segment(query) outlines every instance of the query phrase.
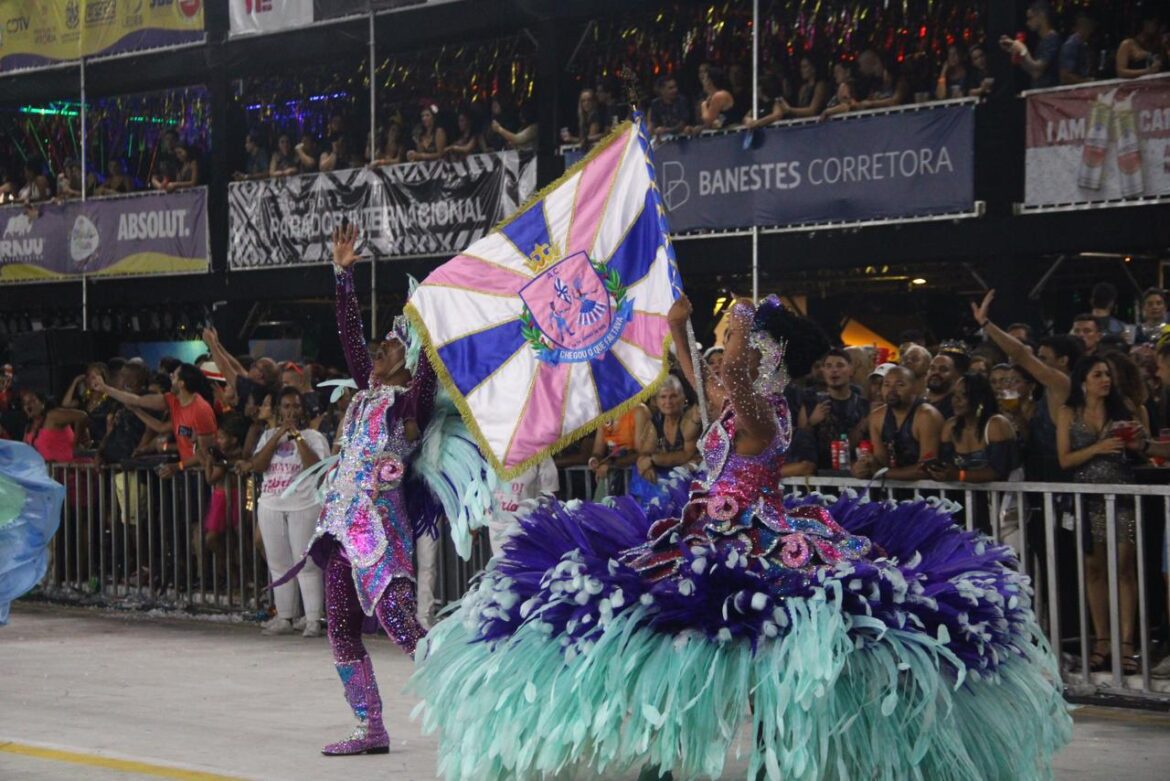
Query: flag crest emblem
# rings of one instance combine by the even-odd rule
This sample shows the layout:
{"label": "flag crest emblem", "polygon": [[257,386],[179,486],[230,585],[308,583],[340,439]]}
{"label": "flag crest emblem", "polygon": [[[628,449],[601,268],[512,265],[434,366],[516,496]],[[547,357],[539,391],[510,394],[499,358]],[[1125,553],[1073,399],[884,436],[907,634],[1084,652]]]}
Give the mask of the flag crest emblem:
{"label": "flag crest emblem", "polygon": [[431,273],[411,296],[405,311],[418,328],[436,371],[489,461],[506,480],[648,398],[665,376],[670,342],[666,314],[679,292],[678,275],[661,199],[655,183],[648,139],[639,118],[618,128],[586,157],[495,230]]}

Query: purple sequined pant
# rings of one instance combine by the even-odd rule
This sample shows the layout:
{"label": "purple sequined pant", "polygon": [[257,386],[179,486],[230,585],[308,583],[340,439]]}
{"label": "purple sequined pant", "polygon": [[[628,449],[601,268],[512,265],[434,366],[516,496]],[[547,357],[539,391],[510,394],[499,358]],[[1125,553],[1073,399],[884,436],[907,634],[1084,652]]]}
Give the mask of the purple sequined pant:
{"label": "purple sequined pant", "polygon": [[[327,622],[327,631],[335,661],[341,663],[362,659],[367,654],[361,637],[365,618],[356,593],[350,564],[339,548],[331,554],[325,569],[325,607]],[[413,583],[405,578],[396,578],[391,581],[376,605],[374,615],[389,637],[413,658],[417,643],[425,634],[425,630],[418,621],[416,597]]]}

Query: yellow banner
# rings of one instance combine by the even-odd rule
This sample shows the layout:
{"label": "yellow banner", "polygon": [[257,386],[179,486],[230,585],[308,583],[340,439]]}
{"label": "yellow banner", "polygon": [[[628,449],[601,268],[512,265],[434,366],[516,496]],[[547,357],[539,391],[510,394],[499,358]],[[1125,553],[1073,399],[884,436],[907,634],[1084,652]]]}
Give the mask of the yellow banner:
{"label": "yellow banner", "polygon": [[202,40],[204,28],[203,0],[0,0],[0,71],[42,66],[86,57],[187,43]]}

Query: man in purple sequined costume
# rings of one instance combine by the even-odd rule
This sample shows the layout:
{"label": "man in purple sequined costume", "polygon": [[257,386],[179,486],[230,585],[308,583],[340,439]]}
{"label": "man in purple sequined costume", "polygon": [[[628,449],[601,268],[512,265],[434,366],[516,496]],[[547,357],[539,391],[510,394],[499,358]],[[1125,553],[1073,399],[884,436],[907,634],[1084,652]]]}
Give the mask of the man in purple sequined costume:
{"label": "man in purple sequined costume", "polygon": [[389,738],[381,717],[382,705],[371,662],[362,641],[363,625],[372,617],[410,657],[425,631],[417,619],[413,563],[414,525],[406,510],[403,488],[407,462],[431,416],[436,388],[435,373],[423,355],[413,377],[406,367],[406,336],[398,326],[382,341],[366,349],[360,312],[353,288],[352,267],[359,257],[355,251],[356,227],[335,232],[334,241],[338,329],[349,368],[359,387],[342,423],[339,462],[328,488],[310,551],[315,560],[325,557],[325,603],[328,634],[337,669],[358,724],[349,738],[323,747],[326,756],[389,752]]}

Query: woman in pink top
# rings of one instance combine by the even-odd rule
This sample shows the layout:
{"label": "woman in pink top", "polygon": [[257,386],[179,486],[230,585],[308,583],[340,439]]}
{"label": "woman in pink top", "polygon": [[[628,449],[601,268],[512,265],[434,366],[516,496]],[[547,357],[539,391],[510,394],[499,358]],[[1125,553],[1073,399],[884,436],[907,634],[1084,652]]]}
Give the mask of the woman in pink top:
{"label": "woman in pink top", "polygon": [[43,394],[27,390],[22,395],[22,408],[28,420],[24,438],[25,443],[31,445],[48,462],[68,463],[74,461],[74,444],[89,425],[88,415],[82,410],[58,407]]}

